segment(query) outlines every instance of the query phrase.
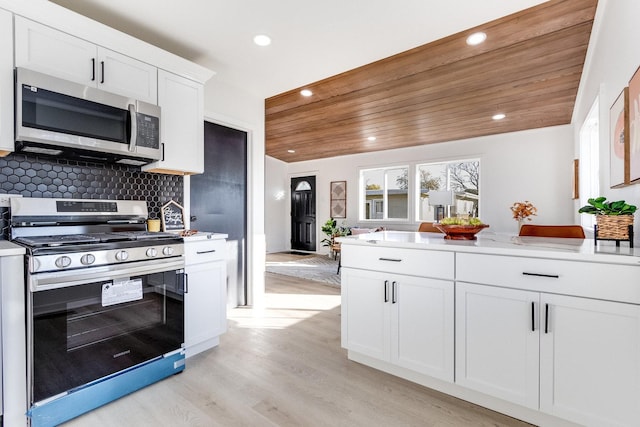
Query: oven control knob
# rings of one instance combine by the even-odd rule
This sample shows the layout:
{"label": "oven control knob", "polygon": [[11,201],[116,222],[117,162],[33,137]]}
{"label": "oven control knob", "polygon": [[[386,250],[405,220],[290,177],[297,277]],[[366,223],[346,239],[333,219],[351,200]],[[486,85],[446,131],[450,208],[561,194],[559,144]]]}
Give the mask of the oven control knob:
{"label": "oven control knob", "polygon": [[170,246],[163,248],[162,253],[167,256],[173,255],[174,251],[173,247],[168,247]]}
{"label": "oven control knob", "polygon": [[157,249],[155,248],[149,248],[148,250],[147,248],[146,255],[148,257],[156,257],[158,253]]}
{"label": "oven control knob", "polygon": [[94,263],[95,261],[95,256],[92,254],[86,254],[81,257],[80,262],[84,265],[90,265]]}
{"label": "oven control knob", "polygon": [[127,251],[123,250],[116,252],[115,256],[116,260],[121,261],[126,261],[129,257],[129,255]]}
{"label": "oven control knob", "polygon": [[62,257],[58,257],[55,261],[55,265],[59,268],[64,268],[68,267],[71,263],[71,258],[67,256],[60,256]]}

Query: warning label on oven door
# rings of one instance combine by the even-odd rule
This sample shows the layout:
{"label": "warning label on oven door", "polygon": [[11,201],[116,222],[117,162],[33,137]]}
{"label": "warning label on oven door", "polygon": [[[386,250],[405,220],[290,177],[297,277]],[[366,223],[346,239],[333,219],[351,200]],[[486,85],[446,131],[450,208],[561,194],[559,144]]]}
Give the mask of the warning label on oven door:
{"label": "warning label on oven door", "polygon": [[120,279],[102,285],[102,306],[104,307],[126,302],[127,302],[143,299],[142,284],[142,279],[136,279],[132,280],[126,279]]}

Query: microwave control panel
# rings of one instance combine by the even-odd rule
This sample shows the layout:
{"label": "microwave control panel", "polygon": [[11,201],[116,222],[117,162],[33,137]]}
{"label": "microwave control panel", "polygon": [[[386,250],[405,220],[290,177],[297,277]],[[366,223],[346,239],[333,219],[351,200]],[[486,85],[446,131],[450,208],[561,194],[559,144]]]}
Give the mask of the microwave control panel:
{"label": "microwave control panel", "polygon": [[160,131],[159,126],[159,118],[141,113],[138,112],[136,116],[137,118],[137,146],[158,149],[160,146],[160,140],[159,135]]}

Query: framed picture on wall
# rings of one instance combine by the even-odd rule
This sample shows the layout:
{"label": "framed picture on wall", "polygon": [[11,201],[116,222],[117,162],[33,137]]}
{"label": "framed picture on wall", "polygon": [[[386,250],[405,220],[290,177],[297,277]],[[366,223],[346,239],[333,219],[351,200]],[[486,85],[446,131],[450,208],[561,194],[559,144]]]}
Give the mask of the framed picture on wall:
{"label": "framed picture on wall", "polygon": [[573,169],[572,190],[572,198],[575,199],[579,199],[579,159],[574,159],[573,162]]}
{"label": "framed picture on wall", "polygon": [[630,146],[629,141],[629,107],[628,109],[629,88],[624,88],[610,108],[609,122],[610,156],[610,188],[618,188],[630,184],[630,167],[629,163],[630,159],[629,150]]}
{"label": "framed picture on wall", "polygon": [[346,210],[346,181],[334,181],[330,183],[330,216],[333,218],[346,218],[347,211]]}
{"label": "framed picture on wall", "polygon": [[630,171],[629,182],[640,182],[640,67],[630,80],[628,90],[628,101],[627,106],[629,114],[629,120],[628,124],[629,134],[629,167]]}

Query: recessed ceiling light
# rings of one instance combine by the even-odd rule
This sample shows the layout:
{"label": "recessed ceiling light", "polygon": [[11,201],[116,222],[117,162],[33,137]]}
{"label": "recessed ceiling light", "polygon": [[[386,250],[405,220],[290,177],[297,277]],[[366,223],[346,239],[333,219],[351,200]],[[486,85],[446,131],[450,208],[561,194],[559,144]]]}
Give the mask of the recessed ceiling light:
{"label": "recessed ceiling light", "polygon": [[477,32],[472,34],[466,39],[466,43],[469,45],[474,46],[479,44],[485,41],[487,37],[486,33],[482,32]]}
{"label": "recessed ceiling light", "polygon": [[493,121],[494,120],[501,120],[505,118],[507,116],[503,113],[499,113],[492,116]]}
{"label": "recessed ceiling light", "polygon": [[287,151],[287,152],[292,154],[296,152],[294,151],[296,150],[290,149],[288,150]]}
{"label": "recessed ceiling light", "polygon": [[376,137],[374,136],[370,136],[366,139],[369,141],[375,141],[376,139]]}
{"label": "recessed ceiling light", "polygon": [[314,94],[313,93],[311,90],[307,89],[304,89],[299,93],[303,96],[308,97]]}
{"label": "recessed ceiling light", "polygon": [[267,46],[271,44],[271,39],[269,36],[265,35],[256,35],[253,40],[256,45],[261,46]]}

